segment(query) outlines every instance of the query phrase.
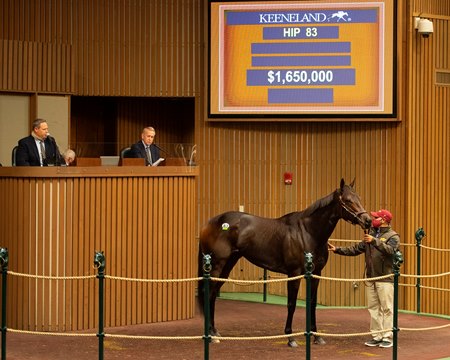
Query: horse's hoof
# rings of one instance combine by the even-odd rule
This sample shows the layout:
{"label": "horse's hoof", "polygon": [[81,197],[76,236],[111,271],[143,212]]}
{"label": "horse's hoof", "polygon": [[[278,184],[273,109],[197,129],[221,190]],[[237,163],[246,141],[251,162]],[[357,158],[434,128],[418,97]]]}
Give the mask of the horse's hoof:
{"label": "horse's hoof", "polygon": [[325,345],[326,343],[324,339],[322,337],[318,336],[314,338],[314,344],[321,345]]}
{"label": "horse's hoof", "polygon": [[221,336],[219,332],[215,329],[212,329],[210,332],[210,336],[214,336],[215,338],[216,339],[211,339],[211,343],[220,343],[220,340],[216,338]]}
{"label": "horse's hoof", "polygon": [[288,342],[288,346],[294,348],[298,347],[298,345],[296,341],[294,340],[289,340]]}

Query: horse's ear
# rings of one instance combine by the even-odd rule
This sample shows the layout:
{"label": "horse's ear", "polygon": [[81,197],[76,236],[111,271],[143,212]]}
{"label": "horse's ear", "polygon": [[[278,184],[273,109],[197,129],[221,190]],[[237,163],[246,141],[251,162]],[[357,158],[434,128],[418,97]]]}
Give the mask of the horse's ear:
{"label": "horse's ear", "polygon": [[345,185],[345,180],[342,178],[341,177],[340,188],[342,191]]}
{"label": "horse's ear", "polygon": [[356,176],[350,184],[351,187],[354,188],[354,183],[355,185]]}

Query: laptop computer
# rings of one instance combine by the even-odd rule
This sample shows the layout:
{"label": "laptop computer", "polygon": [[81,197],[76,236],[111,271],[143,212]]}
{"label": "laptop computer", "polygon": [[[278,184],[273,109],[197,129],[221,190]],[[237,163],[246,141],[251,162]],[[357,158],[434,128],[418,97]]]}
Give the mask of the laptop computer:
{"label": "laptop computer", "polygon": [[103,166],[118,166],[119,162],[120,156],[100,156],[101,164]]}

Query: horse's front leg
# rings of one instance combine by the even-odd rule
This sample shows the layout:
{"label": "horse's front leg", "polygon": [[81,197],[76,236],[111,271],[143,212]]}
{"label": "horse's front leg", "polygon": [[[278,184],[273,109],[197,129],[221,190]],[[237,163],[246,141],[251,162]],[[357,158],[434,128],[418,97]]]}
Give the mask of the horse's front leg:
{"label": "horse's front leg", "polygon": [[[296,309],[296,305],[298,292],[300,284],[300,279],[291,281],[287,282],[288,296],[288,304],[287,302],[288,313],[284,332],[287,334],[292,334],[292,324],[294,313]],[[294,337],[288,337],[288,346],[293,347],[297,347],[298,345]]]}
{"label": "horse's front leg", "polygon": [[[311,331],[316,332],[317,332],[316,313],[317,303],[318,287],[320,279],[312,278],[311,283],[312,290],[311,295]],[[326,344],[325,340],[320,336],[315,335],[314,338],[314,344],[322,345]]]}

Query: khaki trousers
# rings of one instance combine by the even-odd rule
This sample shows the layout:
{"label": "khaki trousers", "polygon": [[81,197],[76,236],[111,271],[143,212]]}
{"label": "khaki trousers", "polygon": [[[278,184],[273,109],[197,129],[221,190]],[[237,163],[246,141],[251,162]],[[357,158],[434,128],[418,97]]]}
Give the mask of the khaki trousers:
{"label": "khaki trousers", "polygon": [[[387,339],[392,340],[393,332],[392,334],[393,320],[393,299],[394,287],[393,283],[385,282],[366,282],[366,294],[368,302],[368,310],[370,314],[370,330],[374,339],[376,340]],[[384,329],[389,329],[389,331],[378,333],[373,333]]]}

